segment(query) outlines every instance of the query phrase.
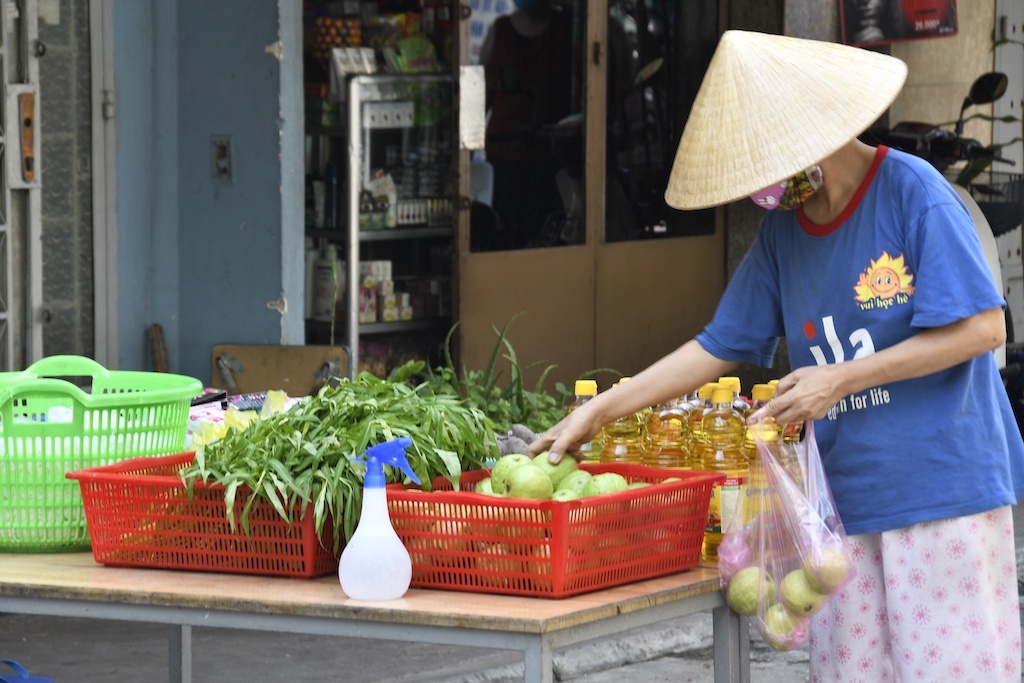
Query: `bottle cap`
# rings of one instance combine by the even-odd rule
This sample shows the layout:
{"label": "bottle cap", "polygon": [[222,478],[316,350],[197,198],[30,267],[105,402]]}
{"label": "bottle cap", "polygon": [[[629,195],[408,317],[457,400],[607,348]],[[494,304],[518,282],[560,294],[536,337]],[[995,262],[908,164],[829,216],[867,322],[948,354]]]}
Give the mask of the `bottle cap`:
{"label": "bottle cap", "polygon": [[579,396],[595,396],[597,392],[597,384],[595,380],[586,380],[582,379],[575,381],[574,389],[574,393]]}
{"label": "bottle cap", "polygon": [[714,382],[710,382],[701,386],[698,391],[698,398],[702,400],[711,400],[713,391],[717,388],[718,384]]}
{"label": "bottle cap", "polygon": [[711,401],[714,404],[728,403],[731,404],[734,397],[733,390],[729,388],[720,386],[713,389]]}
{"label": "bottle cap", "polygon": [[774,386],[770,384],[755,384],[751,389],[751,398],[755,401],[762,401],[762,402],[770,400],[774,394],[775,390]]}
{"label": "bottle cap", "polygon": [[398,438],[375,445],[366,450],[360,457],[366,456],[366,472],[364,478],[364,488],[383,488],[386,484],[383,468],[384,464],[400,468],[414,483],[420,484],[419,480],[406,459],[405,449],[412,445],[411,437],[403,436]]}
{"label": "bottle cap", "polygon": [[741,391],[741,383],[739,377],[731,376],[724,376],[719,378],[718,382],[719,386],[728,388],[734,392],[738,396]]}

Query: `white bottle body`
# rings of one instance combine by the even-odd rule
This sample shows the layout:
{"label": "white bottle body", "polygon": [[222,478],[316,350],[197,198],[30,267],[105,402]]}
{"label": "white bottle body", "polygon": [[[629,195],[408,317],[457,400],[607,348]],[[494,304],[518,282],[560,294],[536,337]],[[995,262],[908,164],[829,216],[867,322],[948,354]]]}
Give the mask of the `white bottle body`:
{"label": "white bottle body", "polygon": [[316,264],[319,257],[319,251],[315,247],[312,239],[306,237],[305,250],[305,269],[304,273],[305,279],[304,314],[304,318],[309,319],[313,317],[316,275],[315,277]]}
{"label": "white bottle body", "polygon": [[341,279],[343,275],[339,272],[336,248],[332,245],[328,245],[321,256],[314,262],[314,274],[313,289],[314,287],[312,318],[316,320],[327,321],[334,321],[336,303],[341,294]]}
{"label": "white bottle body", "polygon": [[339,566],[339,577],[342,588],[349,598],[364,600],[392,600],[402,597],[410,587],[412,568],[409,553],[391,524],[387,508],[385,488],[366,488],[363,493],[363,500],[360,520],[356,529],[342,553]]}

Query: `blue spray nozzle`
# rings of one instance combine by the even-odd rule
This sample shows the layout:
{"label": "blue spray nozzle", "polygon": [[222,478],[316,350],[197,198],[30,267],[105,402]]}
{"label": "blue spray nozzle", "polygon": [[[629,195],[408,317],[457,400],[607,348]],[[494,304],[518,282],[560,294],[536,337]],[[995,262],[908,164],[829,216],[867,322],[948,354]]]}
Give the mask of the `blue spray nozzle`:
{"label": "blue spray nozzle", "polygon": [[378,444],[367,449],[360,457],[366,456],[366,473],[364,479],[364,487],[371,488],[383,488],[386,484],[383,468],[384,464],[400,468],[416,485],[421,483],[406,459],[405,449],[412,445],[412,439],[406,435],[398,438]]}

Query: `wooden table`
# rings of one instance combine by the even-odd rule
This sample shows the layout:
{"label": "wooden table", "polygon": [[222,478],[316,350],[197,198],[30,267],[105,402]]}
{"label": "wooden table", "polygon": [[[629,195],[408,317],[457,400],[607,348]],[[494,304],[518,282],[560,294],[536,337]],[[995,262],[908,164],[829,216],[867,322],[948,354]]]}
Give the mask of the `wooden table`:
{"label": "wooden table", "polygon": [[750,681],[747,625],[724,605],[716,569],[699,567],[686,572],[560,600],[412,589],[399,601],[367,602],[347,599],[334,575],[310,580],[166,570],[108,568],[94,562],[91,553],[43,554],[0,554],[0,612],[161,623],[170,625],[170,682],[191,683],[191,626],[198,626],[355,637],[517,650],[525,654],[525,681],[547,683],[553,681],[552,650],[700,611],[713,610],[715,682]]}

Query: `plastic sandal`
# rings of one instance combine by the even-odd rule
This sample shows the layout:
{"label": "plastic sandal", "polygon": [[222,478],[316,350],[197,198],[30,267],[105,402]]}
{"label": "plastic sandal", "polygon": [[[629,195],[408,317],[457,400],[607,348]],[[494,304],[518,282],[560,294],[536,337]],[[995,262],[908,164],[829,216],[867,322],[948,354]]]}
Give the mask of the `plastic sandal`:
{"label": "plastic sandal", "polygon": [[7,674],[0,673],[0,683],[54,683],[53,679],[29,675],[26,669],[20,664],[14,660],[2,659],[0,663],[5,664],[13,670],[18,677],[12,677]]}

